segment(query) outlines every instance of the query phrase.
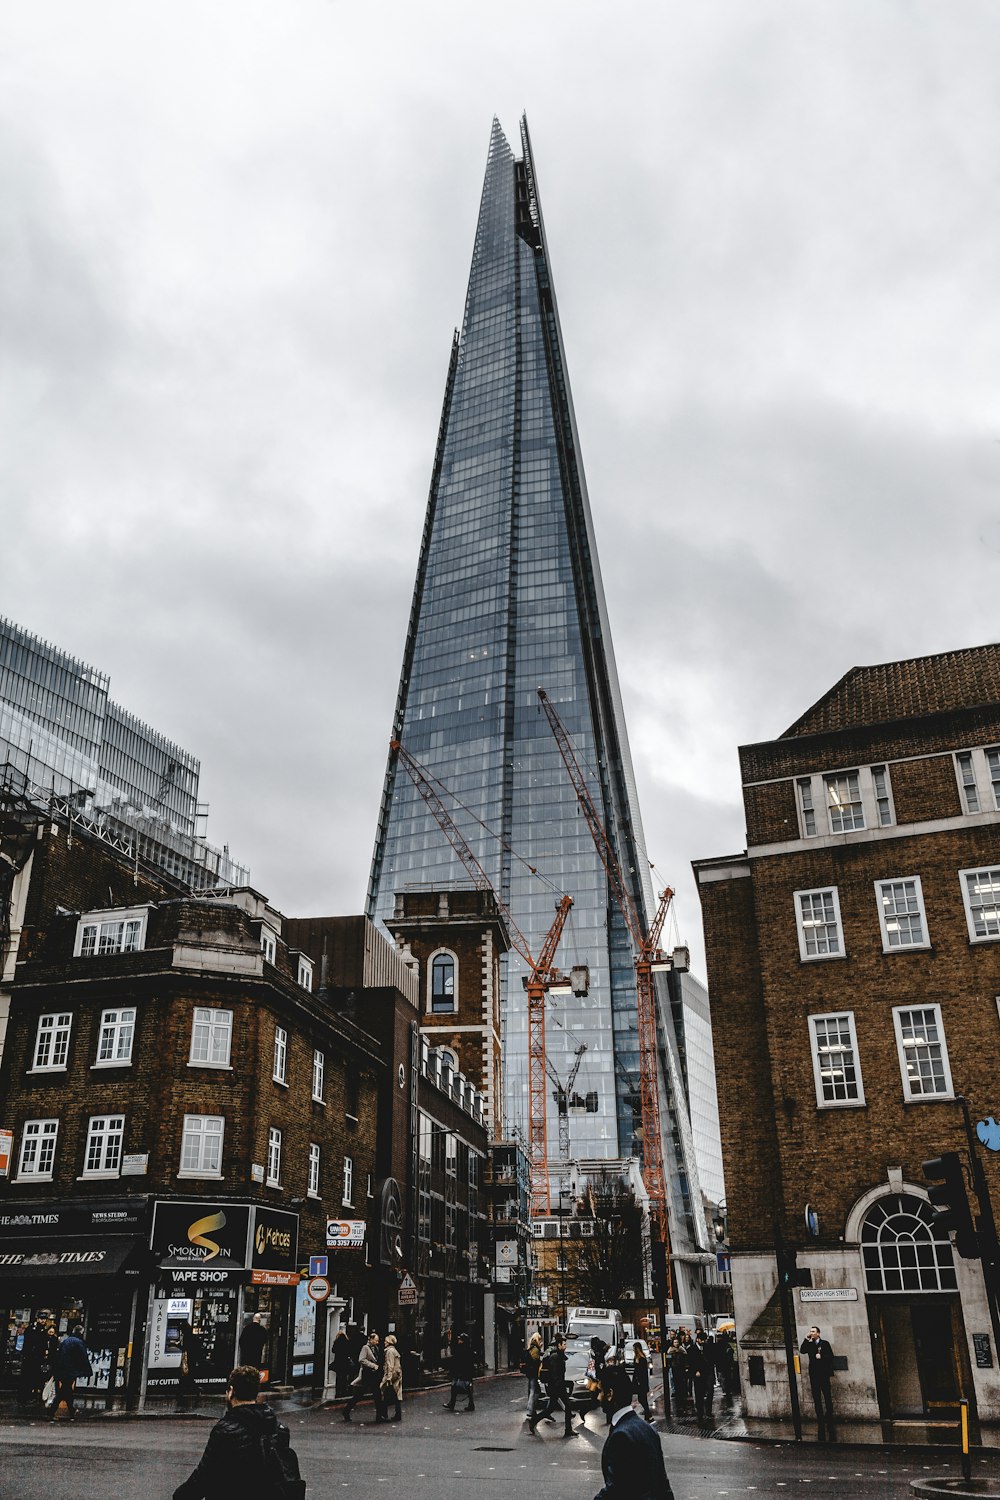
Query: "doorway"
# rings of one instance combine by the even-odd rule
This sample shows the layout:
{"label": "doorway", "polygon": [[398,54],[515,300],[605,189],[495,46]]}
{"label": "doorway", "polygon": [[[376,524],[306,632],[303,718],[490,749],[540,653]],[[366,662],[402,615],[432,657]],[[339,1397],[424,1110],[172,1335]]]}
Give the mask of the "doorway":
{"label": "doorway", "polygon": [[973,1397],[972,1374],[966,1346],[960,1300],[956,1297],[922,1296],[918,1298],[869,1298],[873,1343],[875,1349],[883,1418],[893,1421],[957,1422],[961,1396]]}

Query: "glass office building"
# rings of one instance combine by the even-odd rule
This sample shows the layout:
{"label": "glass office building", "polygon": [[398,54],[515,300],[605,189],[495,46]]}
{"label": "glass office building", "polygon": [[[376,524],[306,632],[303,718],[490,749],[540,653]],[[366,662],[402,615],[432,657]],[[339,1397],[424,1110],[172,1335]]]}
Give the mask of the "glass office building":
{"label": "glass office building", "polygon": [[[448,789],[445,802],[537,955],[563,891],[575,901],[558,956],[560,965],[590,964],[591,985],[588,997],[551,996],[546,1007],[549,1062],[564,1081],[581,1041],[588,1045],[573,1091],[584,1104],[572,1110],[571,1153],[582,1158],[629,1155],[635,1147],[638,1056],[634,971],[627,934],[535,690],[543,685],[571,736],[640,909],[652,900],[635,789],[527,125],[521,120],[522,156],[517,158],[494,120],[462,329],[453,344],[392,734]],[[369,915],[383,919],[392,912],[394,893],[413,885],[468,883],[466,873],[407,775],[389,757],[369,889]],[[675,1211],[687,1216],[696,1176],[669,999],[661,1007],[664,1074],[670,1107],[664,1129]],[[512,952],[507,973],[504,1042],[507,1130],[527,1126],[527,1033],[523,962]],[[557,1150],[555,1104],[550,1098],[549,1152]]]}
{"label": "glass office building", "polygon": [[248,872],[204,840],[207,810],[198,800],[200,765],[196,758],[118,706],[109,697],[110,677],[0,616],[0,767],[8,767],[37,800],[52,796],[71,803],[75,814],[98,830],[136,843],[139,854],[193,886],[245,883]]}

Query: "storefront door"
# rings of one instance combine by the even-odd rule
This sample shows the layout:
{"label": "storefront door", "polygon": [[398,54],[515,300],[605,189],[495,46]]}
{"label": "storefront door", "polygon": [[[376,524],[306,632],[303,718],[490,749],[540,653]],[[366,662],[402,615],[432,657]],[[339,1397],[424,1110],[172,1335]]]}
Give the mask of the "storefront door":
{"label": "storefront door", "polygon": [[922,1296],[911,1300],[900,1298],[870,1299],[874,1348],[877,1352],[883,1394],[883,1415],[890,1420],[957,1421],[960,1396],[972,1393],[971,1371],[964,1343],[960,1299]]}

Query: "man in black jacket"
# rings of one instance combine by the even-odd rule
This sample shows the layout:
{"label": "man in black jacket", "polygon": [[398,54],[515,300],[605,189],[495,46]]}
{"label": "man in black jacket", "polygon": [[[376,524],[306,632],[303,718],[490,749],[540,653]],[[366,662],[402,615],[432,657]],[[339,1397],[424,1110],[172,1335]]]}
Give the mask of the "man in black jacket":
{"label": "man in black jacket", "polygon": [[818,1327],[814,1325],[800,1347],[800,1353],[809,1356],[809,1379],[818,1422],[817,1438],[819,1442],[835,1440],[834,1419],[830,1381],[833,1371],[833,1350],[829,1341],[822,1338]]}
{"label": "man in black jacket", "polygon": [[673,1493],[666,1474],[660,1437],[633,1409],[631,1386],[623,1371],[613,1370],[605,1389],[607,1406],[611,1413],[611,1428],[602,1452],[602,1468],[605,1484],[594,1500],[673,1500]]}
{"label": "man in black jacket", "polygon": [[715,1377],[715,1361],[713,1351],[704,1330],[699,1330],[695,1342],[688,1350],[688,1372],[693,1385],[697,1422],[702,1423],[711,1422]]}
{"label": "man in black jacket", "polygon": [[538,1409],[533,1420],[529,1420],[529,1428],[533,1433],[539,1420],[554,1420],[552,1413],[561,1403],[564,1411],[564,1437],[576,1436],[572,1429],[573,1413],[570,1388],[566,1378],[566,1356],[567,1340],[565,1334],[559,1333],[543,1355],[541,1378],[546,1387],[547,1401],[544,1409]]}
{"label": "man in black jacket", "polygon": [[[275,1477],[275,1463],[279,1462],[286,1475],[298,1466],[289,1447],[289,1434],[266,1403],[259,1403],[260,1373],[256,1367],[240,1366],[230,1372],[226,1394],[227,1413],[212,1429],[202,1458],[190,1477],[175,1490],[173,1500],[230,1500],[237,1495],[242,1500],[274,1500],[279,1495],[296,1493],[288,1484],[279,1489]],[[304,1494],[301,1479],[292,1482]],[[282,1454],[280,1461],[273,1456]]]}

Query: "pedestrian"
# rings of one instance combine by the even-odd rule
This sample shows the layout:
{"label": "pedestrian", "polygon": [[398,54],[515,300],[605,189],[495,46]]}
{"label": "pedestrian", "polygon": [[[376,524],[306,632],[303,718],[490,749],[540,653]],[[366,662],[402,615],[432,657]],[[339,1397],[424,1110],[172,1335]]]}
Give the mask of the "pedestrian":
{"label": "pedestrian", "polygon": [[705,1423],[711,1420],[715,1375],[714,1359],[704,1330],[699,1330],[696,1338],[688,1354],[687,1364],[689,1377],[693,1387],[696,1417],[698,1423]]}
{"label": "pedestrian", "polygon": [[665,1469],[662,1446],[659,1437],[632,1407],[632,1389],[624,1370],[611,1367],[605,1398],[611,1413],[611,1429],[604,1443],[601,1460],[605,1484],[594,1500],[673,1500],[673,1494]]}
{"label": "pedestrian", "polygon": [[269,1331],[262,1323],[261,1314],[257,1312],[243,1325],[238,1342],[238,1352],[241,1366],[253,1366],[262,1370],[266,1368],[267,1362],[265,1355],[269,1340]]}
{"label": "pedestrian", "polygon": [[180,1323],[181,1345],[181,1357],[179,1369],[179,1389],[182,1394],[193,1395],[198,1393],[196,1377],[200,1364],[200,1341],[189,1320],[185,1319]]}
{"label": "pedestrian", "polygon": [[401,1421],[402,1410],[403,1376],[402,1362],[395,1335],[387,1334],[385,1342],[384,1367],[380,1385],[383,1403],[383,1412],[387,1414],[389,1402],[395,1405],[395,1415],[388,1420]]}
{"label": "pedestrian", "polygon": [[474,1368],[473,1353],[468,1337],[465,1333],[460,1333],[452,1343],[450,1360],[451,1388],[449,1400],[445,1405],[445,1409],[455,1411],[458,1394],[467,1395],[467,1411],[475,1411],[475,1405],[473,1383]]}
{"label": "pedestrian", "polygon": [[646,1421],[651,1423],[654,1419],[649,1406],[650,1373],[649,1362],[641,1343],[637,1341],[633,1343],[634,1362],[632,1380],[633,1393],[640,1403]]}
{"label": "pedestrian", "polygon": [[377,1332],[371,1332],[367,1341],[361,1349],[358,1362],[358,1373],[351,1382],[354,1393],[343,1409],[343,1420],[350,1421],[352,1412],[360,1400],[371,1399],[374,1405],[376,1425],[384,1423],[385,1419],[381,1388],[381,1377],[380,1340]]}
{"label": "pedestrian", "polygon": [[800,1347],[800,1353],[809,1356],[809,1379],[818,1422],[817,1438],[818,1442],[835,1441],[835,1426],[832,1402],[831,1379],[833,1372],[833,1350],[829,1341],[822,1338],[819,1327],[813,1325]]}
{"label": "pedestrian", "polygon": [[76,1324],[60,1343],[55,1359],[53,1372],[56,1384],[55,1398],[49,1408],[50,1419],[55,1422],[60,1405],[65,1403],[69,1419],[75,1418],[74,1393],[77,1379],[92,1377],[92,1368],[84,1340],[82,1325]]}
{"label": "pedestrian", "polygon": [[554,1420],[552,1413],[561,1404],[564,1412],[564,1438],[577,1435],[572,1428],[573,1413],[569,1390],[566,1379],[566,1352],[567,1342],[565,1334],[559,1333],[544,1354],[540,1373],[546,1385],[547,1401],[544,1410],[537,1412],[534,1420],[529,1422],[529,1428],[533,1433],[540,1419]]}
{"label": "pedestrian", "polygon": [[306,1487],[299,1475],[298,1460],[289,1443],[289,1432],[266,1403],[260,1402],[260,1371],[254,1366],[239,1366],[229,1373],[225,1398],[227,1411],[211,1431],[201,1460],[188,1479],[175,1490],[173,1500],[302,1500]]}
{"label": "pedestrian", "polygon": [[[601,1394],[604,1384],[604,1373],[608,1359],[611,1354],[610,1345],[598,1335],[594,1335],[591,1340],[591,1360],[588,1366],[588,1378],[594,1381],[595,1405],[601,1405]],[[610,1424],[610,1415],[605,1411],[607,1424]]]}
{"label": "pedestrian", "polygon": [[39,1313],[25,1331],[23,1336],[18,1394],[18,1404],[23,1410],[41,1404],[42,1389],[51,1372],[50,1359],[50,1341],[44,1317]]}
{"label": "pedestrian", "polygon": [[351,1350],[349,1338],[345,1329],[341,1327],[334,1341],[330,1365],[335,1377],[335,1397],[340,1398],[350,1395],[350,1382],[354,1372],[355,1360]]}
{"label": "pedestrian", "polygon": [[720,1381],[724,1397],[728,1399],[734,1395],[738,1385],[738,1352],[735,1334],[735,1329],[724,1329],[717,1337],[717,1364]]}
{"label": "pedestrian", "polygon": [[531,1427],[541,1403],[539,1371],[542,1354],[542,1342],[540,1334],[536,1331],[530,1336],[520,1367],[522,1372],[526,1375],[528,1383],[526,1417]]}

